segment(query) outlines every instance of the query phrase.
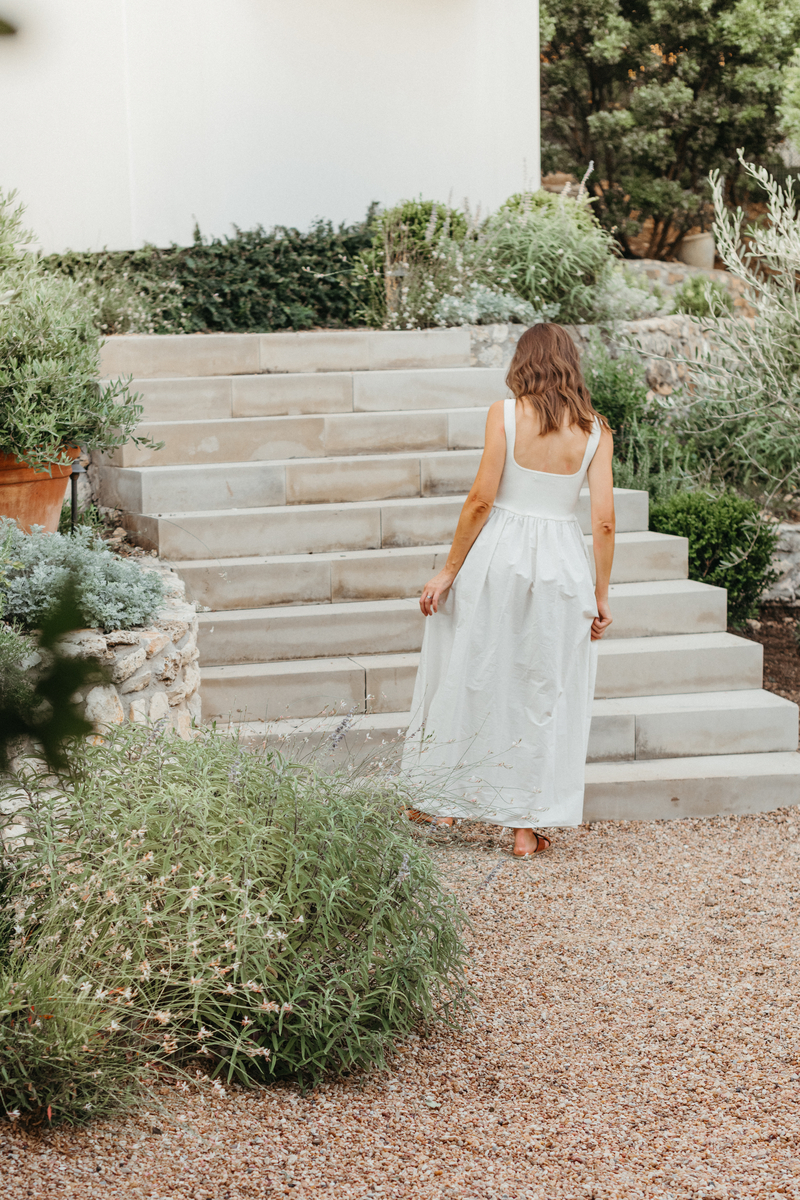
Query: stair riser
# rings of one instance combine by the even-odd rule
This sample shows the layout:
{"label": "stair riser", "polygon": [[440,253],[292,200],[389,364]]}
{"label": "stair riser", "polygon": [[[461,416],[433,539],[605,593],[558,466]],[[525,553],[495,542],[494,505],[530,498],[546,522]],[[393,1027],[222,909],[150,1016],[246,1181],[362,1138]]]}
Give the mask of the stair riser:
{"label": "stair riser", "polygon": [[279,375],[244,375],[224,377],[173,379],[134,379],[130,387],[139,395],[143,408],[143,419],[151,422],[286,416],[356,412],[484,407],[505,396],[504,371],[492,368],[480,369],[461,368],[450,370],[431,370]]}
{"label": "stair riser", "polygon": [[129,443],[108,455],[108,464],[123,467],[258,462],[287,459],[447,450],[479,449],[483,446],[486,412],[482,407],[441,412],[375,413],[350,413],[319,416],[252,418],[247,420],[143,423],[136,433],[164,445],[155,451]]}
{"label": "stair riser", "polygon": [[[588,763],[692,757],[715,754],[794,752],[797,745],[797,711],[790,706],[776,712],[754,705],[748,709],[731,711],[723,708],[688,714],[654,714],[644,719],[633,715],[609,717],[597,712],[593,715],[587,758]],[[318,702],[317,716],[321,711],[395,712],[389,702],[400,693],[404,668],[398,667],[396,680],[369,672],[355,661],[351,670],[336,669],[336,686],[329,686],[323,705],[308,672],[284,679],[279,700],[262,680],[261,688],[211,679],[207,697],[204,690],[204,719],[276,719],[300,715],[289,710],[307,709]],[[365,739],[357,728],[347,736],[350,750]],[[365,699],[380,678],[385,687],[372,701]],[[311,742],[324,742],[330,735],[330,730],[319,730]],[[276,712],[276,704],[283,703],[284,712]],[[277,744],[279,737],[277,731],[270,740]],[[405,731],[406,718],[397,726]]]}
{"label": "stair riser", "polygon": [[[416,602],[407,600],[367,609],[360,605],[305,607],[287,613],[279,610],[201,614],[198,644],[204,666],[367,654],[416,652],[421,648],[425,620]],[[699,588],[695,591],[640,596],[610,595],[614,621],[606,637],[646,639],[658,635],[712,633],[725,630],[725,590]]]}
{"label": "stair riser", "polygon": [[[351,704],[355,695],[363,712],[369,695],[369,712],[397,712],[410,710],[418,659],[416,653],[399,657],[389,654],[365,658],[361,667],[347,668],[348,688],[343,692],[331,685],[326,667],[315,660],[229,668],[204,667],[203,702],[209,713],[223,719],[247,709],[253,719],[267,719],[315,717],[331,706],[337,711],[341,702]],[[624,696],[650,696],[721,691],[755,690],[761,688],[761,648],[757,643],[733,642],[714,650],[691,648],[664,653],[649,653],[645,647],[635,654],[606,654],[607,646],[601,643],[595,694],[598,698]],[[295,693],[298,672],[304,680],[302,696]],[[360,693],[356,675],[365,680]],[[234,715],[229,719],[242,720],[242,715]]]}
{"label": "stair riser", "polygon": [[104,466],[98,470],[98,491],[102,504],[135,513],[194,512],[316,503],[332,503],[463,494],[472,486],[480,461],[480,451],[457,451],[416,457],[412,455],[317,460],[312,462],[207,464],[203,466],[141,469]]}
{"label": "stair riser", "polygon": [[591,768],[587,769],[583,817],[584,822],[604,820],[665,820],[728,814],[743,814],[769,811],[800,803],[800,777],[797,773],[767,774],[768,760],[734,776],[715,774],[716,764],[710,759],[707,777],[695,779],[676,778],[596,781],[591,777]]}
{"label": "stair riser", "polygon": [[[346,557],[339,555],[289,556],[267,560],[184,563],[180,568],[189,596],[201,605],[214,610],[232,610],[280,605],[317,604],[388,599],[418,596],[426,582],[445,564],[447,547],[436,550],[413,548],[361,554]],[[612,574],[612,583],[683,579],[687,573],[687,539],[647,534],[640,542],[637,534],[623,535],[618,539]]]}
{"label": "stair riser", "polygon": [[470,366],[470,334],[467,328],[400,332],[364,331],[346,331],[326,333],[298,333],[147,336],[118,336],[107,339],[101,350],[101,373],[106,379],[132,375],[137,378],[187,377],[289,372],[293,373],[463,367]]}
{"label": "stair riser", "polygon": [[[164,518],[130,513],[123,517],[123,524],[148,548],[157,549],[164,558],[183,560],[251,556],[255,547],[265,556],[450,544],[463,503],[463,497],[389,502],[361,507],[328,505],[305,508],[301,506],[272,509],[266,512],[242,510],[232,513],[184,513]],[[648,523],[648,498],[646,492],[616,491],[617,529],[619,533],[645,531]],[[590,529],[588,490],[581,493],[577,515],[584,533]]]}

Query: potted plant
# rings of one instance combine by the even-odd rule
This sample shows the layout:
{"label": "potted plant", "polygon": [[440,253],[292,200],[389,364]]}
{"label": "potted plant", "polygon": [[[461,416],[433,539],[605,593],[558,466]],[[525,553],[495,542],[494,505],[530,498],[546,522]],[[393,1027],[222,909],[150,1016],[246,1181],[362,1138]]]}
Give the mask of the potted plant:
{"label": "potted plant", "polygon": [[21,228],[22,207],[14,207],[14,193],[0,192],[0,515],[13,517],[27,532],[34,523],[52,532],[56,530],[73,460],[82,445],[94,450],[107,450],[130,440],[142,410],[122,380],[101,388],[99,381],[100,335],[94,323],[92,310],[76,284],[64,277],[48,275],[28,247],[32,237]]}

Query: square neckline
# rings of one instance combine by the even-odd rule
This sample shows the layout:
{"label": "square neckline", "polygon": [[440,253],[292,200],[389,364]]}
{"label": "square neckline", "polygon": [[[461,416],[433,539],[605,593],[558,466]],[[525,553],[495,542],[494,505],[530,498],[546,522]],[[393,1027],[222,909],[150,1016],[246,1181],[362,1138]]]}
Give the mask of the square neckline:
{"label": "square neckline", "polygon": [[515,457],[516,431],[516,397],[511,397],[506,400],[506,404],[513,402],[514,408],[510,415],[514,433],[514,439],[510,448],[511,452],[510,457],[512,463],[519,471],[550,477],[565,479],[575,478],[584,471],[586,458],[594,434],[598,425],[597,417],[594,418],[592,429],[589,433],[580,467],[576,472],[568,473],[561,473],[545,471],[533,468],[527,468],[518,463]]}

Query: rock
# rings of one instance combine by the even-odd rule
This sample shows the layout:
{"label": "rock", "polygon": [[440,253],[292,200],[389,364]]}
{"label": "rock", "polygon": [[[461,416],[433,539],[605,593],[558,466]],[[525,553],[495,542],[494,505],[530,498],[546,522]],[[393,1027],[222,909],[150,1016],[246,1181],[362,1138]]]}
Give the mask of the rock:
{"label": "rock", "polygon": [[131,702],[129,710],[129,715],[131,722],[142,724],[147,724],[147,701],[142,698],[138,698]]}
{"label": "rock", "polygon": [[131,677],[144,663],[146,659],[146,649],[142,646],[138,646],[128,654],[116,658],[111,671],[112,682],[120,683]]}
{"label": "rock", "polygon": [[85,714],[86,718],[98,730],[123,723],[125,718],[121,702],[114,687],[110,685],[94,687],[88,694],[86,699]]}
{"label": "rock", "polygon": [[191,719],[188,712],[185,708],[173,712],[171,719],[171,726],[182,739],[187,740],[191,737]]}
{"label": "rock", "polygon": [[60,644],[61,650],[65,657],[74,658],[86,658],[95,657],[108,662],[113,656],[106,646],[105,637],[96,629],[74,631],[62,638]]}
{"label": "rock", "polygon": [[187,706],[188,711],[192,719],[199,725],[202,719],[202,698],[198,689],[189,700]]}
{"label": "rock", "polygon": [[174,707],[182,703],[187,697],[187,686],[183,682],[168,690],[166,694],[170,706]]}
{"label": "rock", "polygon": [[142,691],[149,686],[152,679],[152,672],[148,669],[138,673],[121,684],[118,691],[122,694],[128,694],[133,692]]}
{"label": "rock", "polygon": [[196,638],[190,631],[187,635],[183,642],[178,648],[180,652],[181,661],[184,665],[195,660],[199,655]]}
{"label": "rock", "polygon": [[201,674],[199,668],[192,666],[187,666],[184,670],[184,681],[186,688],[186,693],[187,697],[193,695],[201,685]]}
{"label": "rock", "polygon": [[140,631],[138,635],[140,643],[145,646],[146,654],[147,658],[151,658],[162,651],[166,647],[170,644],[171,639],[168,633],[160,629],[148,629]]}
{"label": "rock", "polygon": [[151,699],[149,709],[149,720],[154,723],[169,716],[169,705],[166,693],[162,692],[156,692]]}
{"label": "rock", "polygon": [[181,665],[180,654],[176,651],[165,656],[160,665],[155,672],[156,678],[160,681],[170,685],[177,677],[181,669]]}
{"label": "rock", "polygon": [[131,646],[139,644],[139,634],[132,630],[117,630],[104,634],[106,646],[112,646],[127,645]]}
{"label": "rock", "polygon": [[189,621],[165,619],[159,619],[157,623],[158,628],[168,635],[169,640],[177,643],[185,636],[189,629],[190,625]]}

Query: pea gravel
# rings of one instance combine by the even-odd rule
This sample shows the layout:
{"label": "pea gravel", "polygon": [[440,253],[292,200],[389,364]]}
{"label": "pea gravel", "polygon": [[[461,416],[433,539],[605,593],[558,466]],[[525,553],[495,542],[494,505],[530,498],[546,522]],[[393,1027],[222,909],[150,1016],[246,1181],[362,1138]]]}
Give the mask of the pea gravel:
{"label": "pea gravel", "polygon": [[461,1033],[441,1029],[400,1043],[388,1071],[321,1086],[305,1096],[289,1086],[249,1092],[198,1085],[157,1087],[134,1114],[75,1130],[35,1131],[0,1122],[0,1197],[197,1200],[309,1196],[557,1200],[631,1198],[800,1197],[798,1085],[800,1081],[796,912],[800,897],[800,816],[795,809],[765,815],[680,822],[603,824],[558,833],[551,852],[523,862],[508,856],[509,834],[463,827],[431,847],[442,871],[472,917],[470,974],[478,999]]}

